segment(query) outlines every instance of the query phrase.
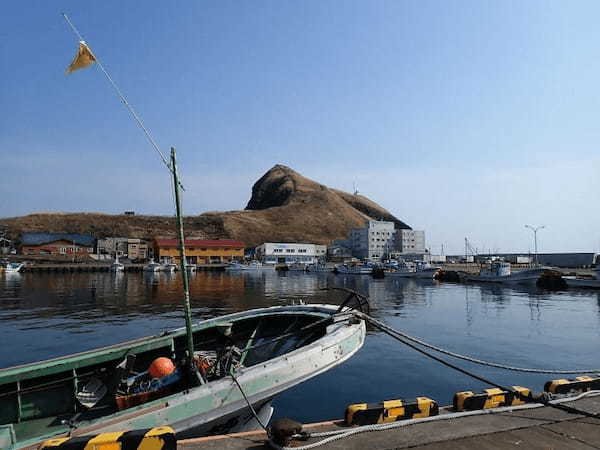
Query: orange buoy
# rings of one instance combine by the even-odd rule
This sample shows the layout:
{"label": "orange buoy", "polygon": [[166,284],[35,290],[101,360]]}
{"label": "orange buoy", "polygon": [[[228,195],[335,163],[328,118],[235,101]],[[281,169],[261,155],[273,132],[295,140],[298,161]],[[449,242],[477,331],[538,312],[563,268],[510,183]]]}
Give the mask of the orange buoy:
{"label": "orange buoy", "polygon": [[149,367],[148,370],[149,373],[152,378],[158,378],[172,374],[175,370],[175,366],[172,361],[168,358],[164,357],[159,357],[154,360]]}

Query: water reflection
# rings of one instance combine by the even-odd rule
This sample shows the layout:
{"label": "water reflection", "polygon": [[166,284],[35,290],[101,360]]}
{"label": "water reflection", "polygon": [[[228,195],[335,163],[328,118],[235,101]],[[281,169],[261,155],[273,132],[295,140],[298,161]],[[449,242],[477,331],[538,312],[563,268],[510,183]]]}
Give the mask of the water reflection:
{"label": "water reflection", "polygon": [[[287,304],[299,299],[313,303],[341,303],[347,296],[343,292],[322,290],[328,287],[346,287],[370,295],[374,315],[398,329],[458,352],[522,366],[587,368],[600,365],[595,348],[600,330],[600,293],[585,291],[550,293],[518,286],[442,284],[427,280],[391,279],[376,280],[369,276],[335,275],[330,273],[224,272],[199,272],[190,274],[191,303],[195,320],[258,307]],[[149,335],[183,326],[181,274],[155,273],[27,273],[0,275],[0,338],[9,345],[0,346],[0,367],[44,359]],[[278,401],[280,406],[288,406],[299,419],[316,421],[337,417],[345,404],[357,401],[355,393],[361,392],[360,401],[377,401],[388,398],[428,395],[448,403],[454,391],[482,387],[430,362],[375,330],[370,330],[364,349],[344,365],[284,394]],[[523,377],[489,370],[486,374],[500,382],[540,388],[547,377]],[[317,411],[309,404],[324,404],[320,401],[323,391],[330,393],[330,400]],[[368,372],[371,383],[363,383]]]}

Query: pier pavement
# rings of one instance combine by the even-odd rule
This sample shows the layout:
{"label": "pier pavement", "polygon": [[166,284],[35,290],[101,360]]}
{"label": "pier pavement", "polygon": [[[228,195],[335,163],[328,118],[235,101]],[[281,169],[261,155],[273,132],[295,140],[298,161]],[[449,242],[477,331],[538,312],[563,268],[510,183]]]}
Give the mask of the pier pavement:
{"label": "pier pavement", "polygon": [[[456,449],[464,450],[477,449],[560,449],[587,450],[600,448],[600,419],[570,413],[550,407],[542,407],[534,409],[519,409],[430,422],[422,422],[391,430],[362,433],[318,447],[320,449],[337,450],[354,449],[385,450],[409,448],[427,450]],[[242,450],[270,448],[266,443],[266,436],[263,431],[252,432],[178,441],[178,450]],[[583,398],[566,404],[591,413],[600,413],[600,396]],[[305,431],[314,432],[343,429],[341,420],[303,426]],[[303,446],[320,440],[311,439],[305,442],[296,441],[290,446]],[[445,408],[439,415],[449,412]]]}

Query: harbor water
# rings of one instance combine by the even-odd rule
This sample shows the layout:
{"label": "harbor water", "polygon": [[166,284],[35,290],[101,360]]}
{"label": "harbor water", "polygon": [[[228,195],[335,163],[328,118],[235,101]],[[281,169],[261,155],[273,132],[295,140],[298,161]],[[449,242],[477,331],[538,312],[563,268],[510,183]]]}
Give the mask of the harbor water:
{"label": "harbor water", "polygon": [[[194,321],[248,309],[274,305],[287,305],[300,299],[308,303],[341,302],[345,295],[339,292],[322,290],[327,287],[340,286],[357,290],[370,296],[373,316],[400,330],[452,351],[515,366],[554,369],[575,369],[600,368],[600,358],[597,351],[600,332],[600,293],[591,291],[546,292],[531,288],[455,284],[416,280],[374,279],[370,276],[269,272],[246,273],[200,272],[191,276],[191,296]],[[64,355],[154,334],[183,326],[181,275],[161,273],[27,273],[0,275],[0,368]],[[274,402],[276,416],[288,416],[304,423],[341,418],[347,404],[424,396],[436,399],[441,405],[450,404],[455,391],[485,389],[485,385],[429,359],[374,329],[369,329],[364,347],[348,362],[281,394]],[[541,390],[545,381],[565,376],[526,374],[479,366],[460,361],[459,365],[500,383]]]}

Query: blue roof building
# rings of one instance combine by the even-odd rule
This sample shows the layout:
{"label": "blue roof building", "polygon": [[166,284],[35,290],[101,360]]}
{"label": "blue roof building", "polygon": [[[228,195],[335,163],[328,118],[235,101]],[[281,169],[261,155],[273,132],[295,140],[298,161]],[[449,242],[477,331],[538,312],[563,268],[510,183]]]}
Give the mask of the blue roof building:
{"label": "blue roof building", "polygon": [[61,233],[44,233],[28,232],[26,233],[22,233],[20,238],[21,246],[41,246],[59,241],[65,241],[83,247],[94,247],[95,239],[92,235]]}

